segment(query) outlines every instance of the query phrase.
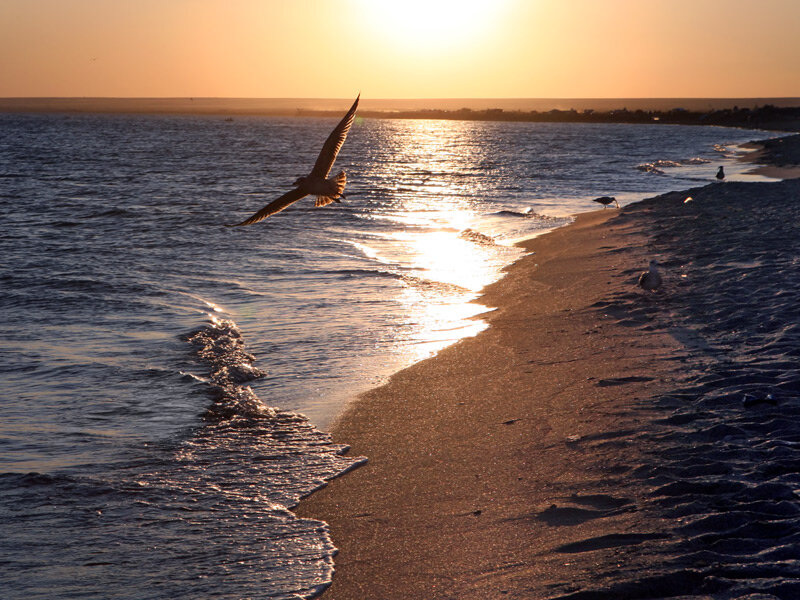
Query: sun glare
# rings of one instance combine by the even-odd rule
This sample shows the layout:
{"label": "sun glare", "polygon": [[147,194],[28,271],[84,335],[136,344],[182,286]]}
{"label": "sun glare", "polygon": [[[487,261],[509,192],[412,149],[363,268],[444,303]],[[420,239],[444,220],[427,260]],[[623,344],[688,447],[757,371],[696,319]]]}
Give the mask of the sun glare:
{"label": "sun glare", "polygon": [[405,0],[401,2],[386,0],[357,0],[366,27],[382,41],[390,43],[402,52],[430,52],[436,50],[456,49],[465,44],[474,43],[474,36],[486,32],[502,6],[508,0]]}

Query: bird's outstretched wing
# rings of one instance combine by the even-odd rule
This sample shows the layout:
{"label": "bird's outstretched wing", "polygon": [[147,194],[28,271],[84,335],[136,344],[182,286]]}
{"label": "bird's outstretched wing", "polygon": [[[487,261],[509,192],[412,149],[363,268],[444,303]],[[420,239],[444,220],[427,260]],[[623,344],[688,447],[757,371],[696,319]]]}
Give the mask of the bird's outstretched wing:
{"label": "bird's outstretched wing", "polygon": [[312,170],[310,175],[326,179],[344,142],[354,119],[360,97],[360,93],[349,110],[327,138]]}
{"label": "bird's outstretched wing", "polygon": [[299,188],[295,188],[270,203],[247,219],[237,224],[225,225],[228,227],[244,226],[256,223],[284,209],[298,200],[308,195]]}

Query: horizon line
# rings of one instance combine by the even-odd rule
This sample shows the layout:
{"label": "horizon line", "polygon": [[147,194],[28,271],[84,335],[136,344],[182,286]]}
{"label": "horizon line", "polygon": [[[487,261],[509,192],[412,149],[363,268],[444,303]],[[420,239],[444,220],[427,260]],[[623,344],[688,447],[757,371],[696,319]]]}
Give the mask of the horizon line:
{"label": "horizon line", "polygon": [[[755,100],[764,99],[787,100],[800,100],[800,96],[777,96],[758,95],[754,96],[437,96],[401,97],[366,97],[365,100],[398,101],[443,100],[472,100],[476,101],[493,100],[508,100],[512,101],[527,100],[681,100]],[[89,99],[106,100],[176,100],[199,99],[231,100],[351,100],[349,96],[336,97],[292,96],[201,96],[197,95],[177,96],[10,96],[0,95],[0,100],[45,100],[76,99],[85,100]]]}

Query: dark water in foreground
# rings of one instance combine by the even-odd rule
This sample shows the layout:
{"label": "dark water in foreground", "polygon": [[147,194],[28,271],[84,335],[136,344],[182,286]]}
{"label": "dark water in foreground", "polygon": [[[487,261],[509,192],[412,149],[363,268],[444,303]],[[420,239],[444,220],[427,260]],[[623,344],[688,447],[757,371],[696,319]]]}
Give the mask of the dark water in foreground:
{"label": "dark water in foreground", "polygon": [[357,391],[373,385],[392,372],[482,327],[468,318],[483,310],[470,302],[518,253],[509,242],[567,222],[568,214],[593,207],[590,198],[613,193],[624,202],[712,177],[716,164],[726,164],[734,180],[738,171],[722,142],[736,143],[759,137],[757,132],[706,128],[388,121],[357,121],[336,165],[349,172],[348,203],[314,211],[300,204],[259,226],[234,230],[221,227],[256,210],[307,170],[333,122],[325,119],[223,119],[175,117],[0,115],[0,306],[0,394],[3,417],[0,427],[0,570],[3,598],[309,597],[330,581],[333,551],[324,523],[296,518],[288,509],[326,480],[355,465],[321,430]]}

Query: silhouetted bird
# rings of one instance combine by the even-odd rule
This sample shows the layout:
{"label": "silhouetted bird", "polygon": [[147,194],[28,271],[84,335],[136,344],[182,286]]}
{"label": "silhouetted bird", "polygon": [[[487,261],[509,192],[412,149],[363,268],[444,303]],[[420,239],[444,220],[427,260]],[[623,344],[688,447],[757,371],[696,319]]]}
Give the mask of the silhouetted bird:
{"label": "silhouetted bird", "polygon": [[723,166],[719,166],[718,170],[716,174],[716,178],[720,181],[724,180],[725,176],[724,169],[723,171]]}
{"label": "silhouetted bird", "polygon": [[297,179],[294,183],[295,188],[272,202],[250,217],[240,223],[225,226],[232,227],[254,224],[284,209],[293,203],[309,195],[316,195],[315,207],[325,206],[333,202],[340,202],[340,198],[346,198],[344,191],[346,183],[346,175],[344,171],[340,171],[337,175],[328,178],[329,173],[353,123],[360,96],[359,94],[350,109],[331,133],[325,142],[313,168],[309,175]]}
{"label": "silhouetted bird", "polygon": [[606,209],[612,202],[616,204],[617,208],[619,208],[619,205],[615,197],[605,196],[593,199],[593,201],[603,205]]}
{"label": "silhouetted bird", "polygon": [[644,289],[652,291],[660,287],[662,280],[661,276],[657,269],[658,264],[656,260],[650,260],[648,271],[642,272],[639,277],[638,281],[638,285]]}

